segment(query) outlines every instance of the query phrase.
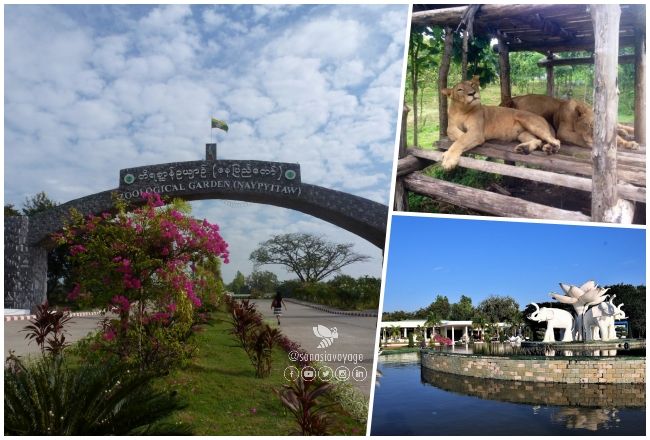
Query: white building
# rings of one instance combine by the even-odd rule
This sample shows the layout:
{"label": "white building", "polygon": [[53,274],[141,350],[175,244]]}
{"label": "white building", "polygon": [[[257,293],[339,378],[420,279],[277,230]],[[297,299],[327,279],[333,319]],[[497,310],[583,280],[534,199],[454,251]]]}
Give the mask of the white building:
{"label": "white building", "polygon": [[[426,343],[433,335],[433,327],[425,327],[426,320],[405,320],[403,321],[382,321],[381,326],[381,339],[382,343],[392,340],[397,340],[401,342],[408,340],[408,335],[423,332]],[[475,329],[471,320],[463,321],[452,321],[442,320],[439,325],[435,327],[435,334],[437,334],[450,339],[454,342],[467,342],[471,339],[480,339],[482,330],[479,328]],[[393,336],[393,330],[399,328],[399,336]],[[501,328],[507,327],[509,324],[501,323],[496,324]]]}

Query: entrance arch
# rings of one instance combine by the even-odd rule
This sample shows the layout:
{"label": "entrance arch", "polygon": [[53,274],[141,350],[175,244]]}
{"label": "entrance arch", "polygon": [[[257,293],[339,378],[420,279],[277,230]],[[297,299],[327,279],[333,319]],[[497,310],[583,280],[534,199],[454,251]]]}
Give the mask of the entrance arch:
{"label": "entrance arch", "polygon": [[47,248],[49,236],[63,227],[72,208],[84,214],[98,214],[113,209],[115,196],[135,205],[143,203],[142,192],[156,192],[161,195],[190,201],[216,199],[237,200],[272,205],[292,209],[319,218],[358,235],[381,249],[384,247],[388,210],[387,206],[358,196],[302,182],[299,164],[250,160],[205,160],[159,164],[121,170],[119,184],[117,188],[76,199],[30,217],[5,217],[5,308],[32,308],[46,298]]}

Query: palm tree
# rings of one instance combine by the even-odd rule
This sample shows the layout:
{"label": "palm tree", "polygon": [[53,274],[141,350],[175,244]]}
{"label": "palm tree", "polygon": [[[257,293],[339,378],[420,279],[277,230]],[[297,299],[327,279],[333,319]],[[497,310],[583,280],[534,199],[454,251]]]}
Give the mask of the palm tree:
{"label": "palm tree", "polygon": [[484,340],[484,329],[486,325],[486,321],[485,317],[481,314],[479,314],[472,319],[472,327],[474,327],[478,328],[480,336],[480,340]]}
{"label": "palm tree", "polygon": [[515,331],[514,332],[513,336],[519,336],[520,330],[522,325],[524,321],[522,314],[518,312],[514,314],[510,317],[509,321],[511,325],[511,329]]}
{"label": "palm tree", "polygon": [[392,326],[390,326],[390,334],[394,341],[396,340],[397,336],[401,335],[400,334],[401,327],[394,325]]}
{"label": "palm tree", "polygon": [[431,311],[427,316],[427,318],[424,325],[426,332],[426,328],[431,327],[432,329],[432,334],[431,338],[433,339],[435,336],[435,328],[436,326],[440,326],[441,322],[441,320],[437,314],[435,312]]}

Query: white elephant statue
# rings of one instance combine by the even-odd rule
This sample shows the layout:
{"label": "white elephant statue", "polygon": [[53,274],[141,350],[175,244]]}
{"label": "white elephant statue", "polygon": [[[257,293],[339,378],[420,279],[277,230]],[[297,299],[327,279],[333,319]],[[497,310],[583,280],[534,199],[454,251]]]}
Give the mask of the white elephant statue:
{"label": "white elephant statue", "polygon": [[616,295],[613,295],[607,302],[603,302],[591,308],[585,313],[583,321],[586,331],[586,340],[602,340],[604,341],[617,339],[615,329],[615,320],[625,319],[626,315],[622,309],[623,303],[617,306],[612,303]]}
{"label": "white elephant statue", "polygon": [[547,321],[547,327],[543,341],[546,342],[555,342],[554,331],[555,328],[563,330],[562,342],[569,342],[573,341],[573,337],[572,332],[574,324],[574,319],[571,313],[561,309],[553,308],[541,308],[535,303],[530,303],[538,309],[527,317],[528,319],[539,322]]}

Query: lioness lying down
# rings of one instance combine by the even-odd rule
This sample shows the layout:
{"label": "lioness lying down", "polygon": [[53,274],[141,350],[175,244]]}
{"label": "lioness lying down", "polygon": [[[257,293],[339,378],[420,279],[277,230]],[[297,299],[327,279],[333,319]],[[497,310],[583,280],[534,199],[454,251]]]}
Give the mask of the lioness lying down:
{"label": "lioness lying down", "polygon": [[[563,100],[544,95],[529,94],[512,98],[509,102],[500,103],[501,105],[538,114],[551,123],[557,132],[557,136],[561,141],[588,148],[593,147],[594,114],[592,108],[583,102],[572,99]],[[617,129],[617,145],[624,148],[639,149],[639,144],[632,140],[635,132],[633,128],[618,124]]]}
{"label": "lioness lying down", "polygon": [[552,128],[544,118],[529,112],[508,108],[482,105],[480,101],[478,76],[474,76],[471,81],[463,81],[451,89],[443,89],[442,93],[451,98],[448,113],[449,118],[447,131],[450,139],[454,141],[450,148],[443,154],[442,167],[447,170],[456,167],[463,152],[467,151],[489,140],[516,141],[522,142],[515,147],[515,152],[527,154],[540,148],[548,154],[558,152],[560,145],[560,140],[556,139]]}

